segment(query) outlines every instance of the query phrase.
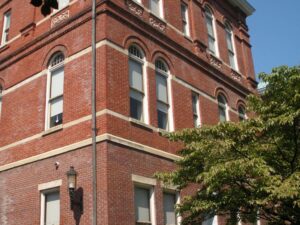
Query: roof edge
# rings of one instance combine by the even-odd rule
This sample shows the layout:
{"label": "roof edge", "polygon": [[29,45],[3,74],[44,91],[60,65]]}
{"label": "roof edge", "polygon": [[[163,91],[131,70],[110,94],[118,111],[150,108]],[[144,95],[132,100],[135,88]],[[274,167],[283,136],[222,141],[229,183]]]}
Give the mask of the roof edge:
{"label": "roof edge", "polygon": [[248,16],[252,15],[255,11],[255,8],[246,0],[228,0],[231,4],[238,7],[239,8]]}

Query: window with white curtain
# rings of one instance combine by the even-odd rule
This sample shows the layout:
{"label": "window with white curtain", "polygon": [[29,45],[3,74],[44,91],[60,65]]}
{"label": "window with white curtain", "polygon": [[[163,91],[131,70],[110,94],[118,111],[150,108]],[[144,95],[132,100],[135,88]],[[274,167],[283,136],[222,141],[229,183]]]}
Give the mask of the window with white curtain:
{"label": "window with white curtain", "polygon": [[41,194],[41,225],[60,225],[60,194],[58,190],[49,190],[47,191],[43,191]]}
{"label": "window with white curtain", "polygon": [[218,102],[219,116],[219,118],[220,122],[224,122],[228,120],[227,115],[227,101],[224,95],[220,94],[219,94],[217,98]]}
{"label": "window with white curtain", "polygon": [[187,36],[190,36],[189,19],[188,12],[188,7],[185,3],[181,3],[181,12],[182,24],[183,28],[182,26],[183,33]]}
{"label": "window with white curtain", "polygon": [[237,66],[236,57],[234,46],[233,38],[233,34],[231,26],[227,23],[225,23],[225,25],[226,41],[227,45],[228,53],[230,65],[233,69],[237,70]]}
{"label": "window with white curtain", "polygon": [[64,78],[64,55],[60,52],[58,52],[51,58],[49,66],[48,79],[48,88],[47,99],[48,97],[47,106],[47,121],[46,128],[49,128],[62,124],[63,120],[63,100]]}
{"label": "window with white curtain", "polygon": [[5,43],[7,42],[9,38],[9,34],[11,19],[11,11],[6,11],[8,12],[4,13],[3,24],[2,36],[1,41],[1,45],[7,44]]}
{"label": "window with white curtain", "polygon": [[175,207],[177,203],[177,195],[176,193],[172,193],[164,192],[163,195],[163,200],[164,218],[164,224],[167,225],[177,225],[178,223],[178,219],[176,214]]}
{"label": "window with white curtain", "polygon": [[136,223],[136,225],[150,225],[152,224],[151,219],[151,198],[153,198],[153,190],[150,190],[153,188],[140,187],[136,186],[134,190],[135,213]]}
{"label": "window with white curtain", "polygon": [[205,9],[205,19],[208,35],[208,48],[209,52],[215,55],[217,55],[216,37],[215,32],[214,22],[214,18],[212,13],[210,9],[207,6]]}
{"label": "window with white curtain", "polygon": [[168,88],[168,79],[167,81],[168,75],[168,69],[166,63],[160,59],[159,59],[155,61],[156,75],[156,85],[157,105],[157,109],[158,127],[165,130],[169,130],[169,111],[170,105],[169,107]]}
{"label": "window with white curtain", "polygon": [[149,0],[150,10],[153,14],[159,17],[163,17],[162,1],[164,0]]}

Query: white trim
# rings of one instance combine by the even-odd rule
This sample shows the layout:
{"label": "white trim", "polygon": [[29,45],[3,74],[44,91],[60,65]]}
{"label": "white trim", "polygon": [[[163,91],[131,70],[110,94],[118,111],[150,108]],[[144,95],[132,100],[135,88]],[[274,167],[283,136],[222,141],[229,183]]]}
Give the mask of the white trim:
{"label": "white trim", "polygon": [[[75,150],[81,148],[88,146],[92,144],[92,140],[90,138],[78,142],[55,149],[33,156],[7,164],[0,166],[0,172],[5,171],[10,169],[28,164],[45,159]],[[148,146],[142,144],[137,142],[131,141],[121,137],[106,133],[96,137],[97,142],[109,141],[123,145],[134,149],[139,151],[148,153],[157,156],[170,160],[176,161],[182,158],[177,155],[158,149]]]}
{"label": "white trim", "polygon": [[233,5],[238,7],[248,16],[252,15],[255,11],[255,8],[246,0],[229,0],[229,2]]}
{"label": "white trim", "polygon": [[62,179],[58,179],[60,180],[56,180],[49,182],[41,184],[38,185],[38,190],[40,191],[44,190],[58,187],[62,185]]}
{"label": "white trim", "polygon": [[131,178],[133,182],[137,183],[150,185],[154,186],[158,184],[157,183],[156,179],[152,178],[150,178],[146,177],[133,174],[132,174]]}

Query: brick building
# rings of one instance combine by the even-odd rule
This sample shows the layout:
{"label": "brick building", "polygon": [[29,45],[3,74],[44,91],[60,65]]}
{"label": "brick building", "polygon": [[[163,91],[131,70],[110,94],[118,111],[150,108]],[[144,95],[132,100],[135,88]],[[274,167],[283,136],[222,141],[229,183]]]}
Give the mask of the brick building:
{"label": "brick building", "polygon": [[[165,186],[152,177],[156,171],[169,171],[174,169],[174,160],[179,159],[175,152],[182,147],[161,136],[162,132],[215,123],[226,120],[237,121],[245,118],[244,97],[255,90],[256,85],[246,18],[254,12],[253,7],[245,0],[98,0],[97,5],[96,40],[96,114],[97,134],[96,138],[97,162],[97,224],[108,225],[150,224],[158,225],[179,223],[180,217],[175,216],[173,205],[180,200],[180,195],[174,188]],[[88,0],[59,0],[59,9],[44,18],[39,9],[22,0],[0,0],[0,27],[1,35],[0,60],[0,225],[45,225],[70,224],[91,225],[93,216],[93,179],[91,114],[92,60],[91,35],[92,29],[92,2]],[[72,165],[77,172],[77,185],[73,210],[70,209],[70,200],[66,173]],[[216,216],[204,224],[224,225],[223,219]],[[83,201],[82,213],[78,203],[81,196]]]}

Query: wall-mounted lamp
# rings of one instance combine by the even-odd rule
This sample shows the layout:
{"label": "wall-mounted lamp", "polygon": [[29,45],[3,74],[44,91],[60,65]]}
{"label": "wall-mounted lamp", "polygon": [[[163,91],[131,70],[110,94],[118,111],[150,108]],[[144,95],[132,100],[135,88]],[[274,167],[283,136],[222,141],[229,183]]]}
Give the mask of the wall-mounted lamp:
{"label": "wall-mounted lamp", "polygon": [[82,195],[77,195],[76,192],[76,185],[77,173],[72,165],[71,167],[70,165],[70,170],[66,173],[67,175],[68,185],[70,200],[70,204],[71,210],[75,210],[74,209],[75,204],[80,209],[81,213],[83,210],[83,206]]}

